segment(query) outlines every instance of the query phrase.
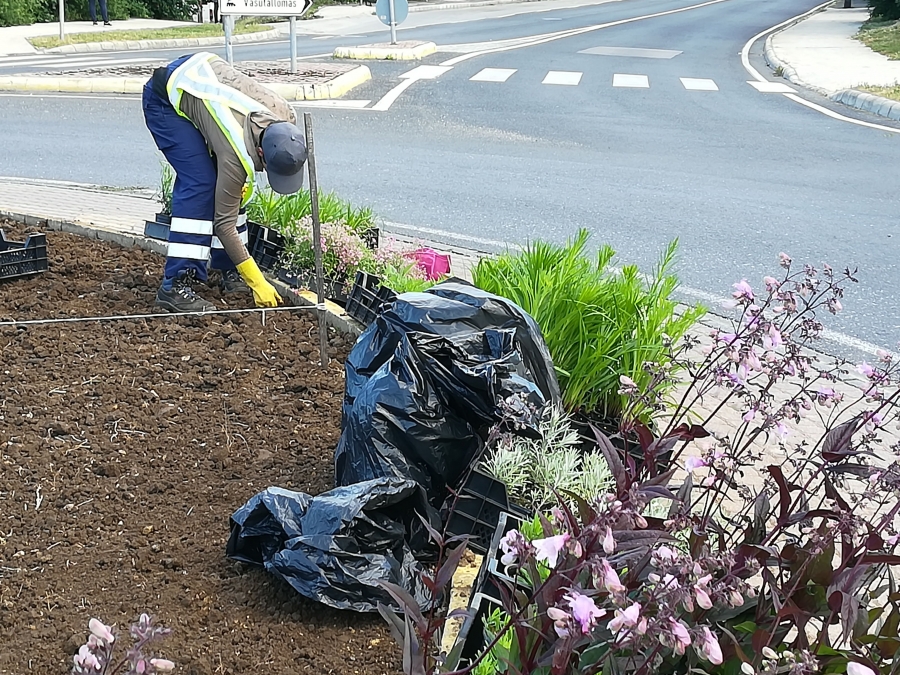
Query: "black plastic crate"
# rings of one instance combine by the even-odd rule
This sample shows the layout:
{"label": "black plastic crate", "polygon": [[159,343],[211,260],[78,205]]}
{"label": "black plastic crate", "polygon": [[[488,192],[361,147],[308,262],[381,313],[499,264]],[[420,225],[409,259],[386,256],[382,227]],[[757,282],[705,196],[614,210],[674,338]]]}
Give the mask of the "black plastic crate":
{"label": "black plastic crate", "polygon": [[501,513],[507,512],[527,518],[527,512],[522,508],[510,503],[507,496],[505,484],[477,470],[473,470],[461,490],[454,509],[449,513],[446,528],[449,535],[469,535],[468,546],[480,554],[487,553],[500,520]]}
{"label": "black plastic crate", "polygon": [[170,224],[163,223],[156,221],[145,221],[144,236],[150,238],[167,242],[170,228]]}
{"label": "black plastic crate", "polygon": [[485,640],[485,623],[490,614],[496,609],[501,607],[500,603],[495,598],[479,593],[473,593],[468,608],[470,613],[464,622],[456,639],[456,644],[463,643],[460,651],[458,667],[463,668],[471,664],[484,651],[487,644]]}
{"label": "black plastic crate", "polygon": [[25,242],[19,242],[7,240],[4,232],[0,229],[0,279],[12,279],[41,273],[49,269],[48,253],[46,235],[42,233],[29,235]]}
{"label": "black plastic crate", "polygon": [[364,272],[358,271],[346,303],[346,311],[348,315],[365,326],[370,325],[381,311],[384,305],[393,302],[397,296],[392,290],[382,285],[379,278]]}
{"label": "black plastic crate", "polygon": [[261,270],[271,272],[277,268],[280,259],[285,249],[285,238],[274,229],[253,223],[258,229],[255,238],[247,238],[251,239],[250,256],[256,261]]}

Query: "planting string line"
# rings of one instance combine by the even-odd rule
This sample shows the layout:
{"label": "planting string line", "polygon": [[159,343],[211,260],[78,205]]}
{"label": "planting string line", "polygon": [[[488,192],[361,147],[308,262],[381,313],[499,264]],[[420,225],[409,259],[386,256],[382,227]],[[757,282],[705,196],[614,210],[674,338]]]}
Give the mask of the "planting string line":
{"label": "planting string line", "polygon": [[217,310],[202,312],[175,312],[143,314],[88,317],[74,317],[51,319],[42,319],[0,322],[0,326],[16,326],[86,322],[99,321],[131,320],[190,316],[194,317],[246,313],[261,313],[264,318],[266,312],[278,312],[298,310],[306,311],[319,309],[317,305],[310,306],[289,306],[273,308],[260,308]]}

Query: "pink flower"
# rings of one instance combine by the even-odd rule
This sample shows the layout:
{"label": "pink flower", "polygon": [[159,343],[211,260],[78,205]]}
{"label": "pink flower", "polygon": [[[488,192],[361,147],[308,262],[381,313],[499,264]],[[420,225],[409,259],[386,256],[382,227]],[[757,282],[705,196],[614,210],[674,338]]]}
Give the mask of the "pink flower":
{"label": "pink flower", "polygon": [[783,345],[783,339],[781,334],[777,327],[773,324],[770,324],[767,333],[767,335],[763,336],[763,347],[767,350],[773,350],[782,345]]}
{"label": "pink flower", "polygon": [[779,257],[779,263],[781,267],[786,269],[790,267],[792,262],[792,258],[785,253],[781,252],[778,257]]}
{"label": "pink flower", "polygon": [[670,628],[674,642],[674,650],[677,655],[684,655],[686,647],[691,646],[691,638],[686,627],[679,621],[669,618]]}
{"label": "pink flower", "polygon": [[620,384],[626,387],[632,388],[637,387],[636,383],[630,378],[624,375],[620,375],[619,380]]}
{"label": "pink flower", "polygon": [[885,363],[889,363],[892,359],[892,355],[887,351],[883,349],[877,349],[876,354],[881,362]]}
{"label": "pink flower", "polygon": [[559,554],[571,536],[565,532],[565,534],[534,540],[532,543],[536,550],[535,558],[539,561],[545,561],[550,568],[554,568],[557,563]]}
{"label": "pink flower", "polygon": [[832,314],[836,314],[843,309],[841,302],[838,298],[832,298],[827,302],[828,309]]}
{"label": "pink flower", "polygon": [[161,659],[155,658],[150,660],[150,665],[154,668],[159,672],[172,672],[175,668],[175,663],[167,659]]}
{"label": "pink flower", "polygon": [[508,566],[514,564],[517,560],[519,550],[523,549],[526,543],[523,535],[518,531],[514,529],[509,531],[499,542],[499,547],[503,553],[501,557],[501,563]]}
{"label": "pink flower", "polygon": [[789,432],[786,426],[780,421],[778,421],[775,426],[775,430],[779,437],[783,440],[788,436]]}
{"label": "pink flower", "polygon": [[848,661],[846,669],[847,675],[876,675],[875,671],[864,665],[854,661]]}
{"label": "pink flower", "polygon": [[752,289],[744,278],[740,282],[733,284],[733,288],[737,289],[731,294],[735,299],[742,300],[746,300],[752,302],[754,299]]}
{"label": "pink flower", "polygon": [[751,408],[748,412],[744,414],[742,418],[745,422],[749,423],[753,421],[756,415],[756,409]]}
{"label": "pink flower", "polygon": [[718,335],[717,340],[720,342],[730,345],[734,343],[737,339],[737,335],[734,333],[723,333]]}
{"label": "pink flower", "polygon": [[709,595],[707,585],[711,578],[710,574],[700,578],[694,588],[695,596],[699,607],[705,610],[712,609],[713,604]]}
{"label": "pink flower", "polygon": [[89,645],[82,645],[74,659],[75,664],[86,669],[93,669],[99,671],[102,667],[101,663],[91,651]]}
{"label": "pink flower", "polygon": [[858,372],[866,377],[871,379],[876,373],[875,369],[864,361],[856,368]]}
{"label": "pink flower", "polygon": [[704,467],[708,466],[707,462],[701,458],[690,456],[685,461],[685,470],[692,473],[698,469]]}
{"label": "pink flower", "polygon": [[603,587],[611,594],[623,593],[626,591],[626,587],[622,584],[615,570],[610,565],[606,559],[602,559],[601,563],[602,575],[603,575],[602,582]]}
{"label": "pink flower", "polygon": [[723,656],[720,645],[717,639],[706,626],[702,627],[698,645],[694,645],[699,656],[707,660],[714,665],[720,665],[723,661]]}
{"label": "pink flower", "polygon": [[774,293],[778,289],[780,284],[778,280],[773,277],[769,276],[765,276],[763,280],[769,293]]}
{"label": "pink flower", "polygon": [[568,637],[569,633],[568,626],[570,615],[560,608],[554,607],[549,607],[547,613],[549,618],[554,621],[554,629],[559,637]]}
{"label": "pink flower", "polygon": [[676,552],[670,548],[666,546],[659,546],[654,552],[659,558],[662,562],[666,563],[670,563],[674,562],[677,556]]}
{"label": "pink flower", "polygon": [[91,618],[89,622],[89,629],[94,636],[108,644],[112,644],[115,638],[109,627],[104,624],[96,618]]}
{"label": "pink flower", "polygon": [[585,595],[573,592],[567,597],[572,611],[572,615],[581,627],[582,633],[586,635],[590,633],[591,628],[595,625],[597,619],[601,618],[606,614],[605,610],[598,608],[593,600]]}
{"label": "pink flower", "polygon": [[603,549],[607,555],[612,554],[615,550],[615,541],[610,527],[607,527],[605,535],[603,539]]}
{"label": "pink flower", "polygon": [[613,633],[617,633],[623,628],[631,628],[636,626],[640,618],[641,605],[638,603],[634,603],[624,610],[616,609],[614,618],[608,624],[607,628]]}

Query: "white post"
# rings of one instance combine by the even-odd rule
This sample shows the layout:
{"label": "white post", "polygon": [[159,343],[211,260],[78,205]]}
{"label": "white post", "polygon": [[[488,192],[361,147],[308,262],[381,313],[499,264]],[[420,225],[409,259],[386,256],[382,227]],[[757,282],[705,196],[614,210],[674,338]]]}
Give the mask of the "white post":
{"label": "white post", "polygon": [[225,44],[226,52],[226,59],[229,64],[233,66],[233,50],[232,41],[234,21],[234,15],[229,14],[224,17]]}
{"label": "white post", "polygon": [[390,17],[391,44],[396,46],[396,24],[395,17],[394,0],[390,0],[389,5]]}
{"label": "white post", "polygon": [[61,42],[65,40],[65,26],[64,28],[65,19],[64,0],[58,0],[59,27],[59,38]]}
{"label": "white post", "polygon": [[294,75],[297,71],[297,55],[296,32],[296,16],[289,16],[290,32],[290,72]]}

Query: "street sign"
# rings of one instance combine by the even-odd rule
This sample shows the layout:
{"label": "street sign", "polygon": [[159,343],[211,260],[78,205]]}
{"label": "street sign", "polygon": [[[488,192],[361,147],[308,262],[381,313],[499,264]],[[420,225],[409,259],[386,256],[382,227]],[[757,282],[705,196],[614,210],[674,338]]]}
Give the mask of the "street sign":
{"label": "street sign", "polygon": [[[400,24],[407,18],[409,10],[408,0],[377,0],[375,7],[377,17],[383,23],[388,26]],[[392,4],[394,17],[392,23],[391,16]]]}
{"label": "street sign", "polygon": [[313,4],[313,0],[224,0],[220,5],[220,13],[224,15],[263,16],[300,16],[306,13]]}

